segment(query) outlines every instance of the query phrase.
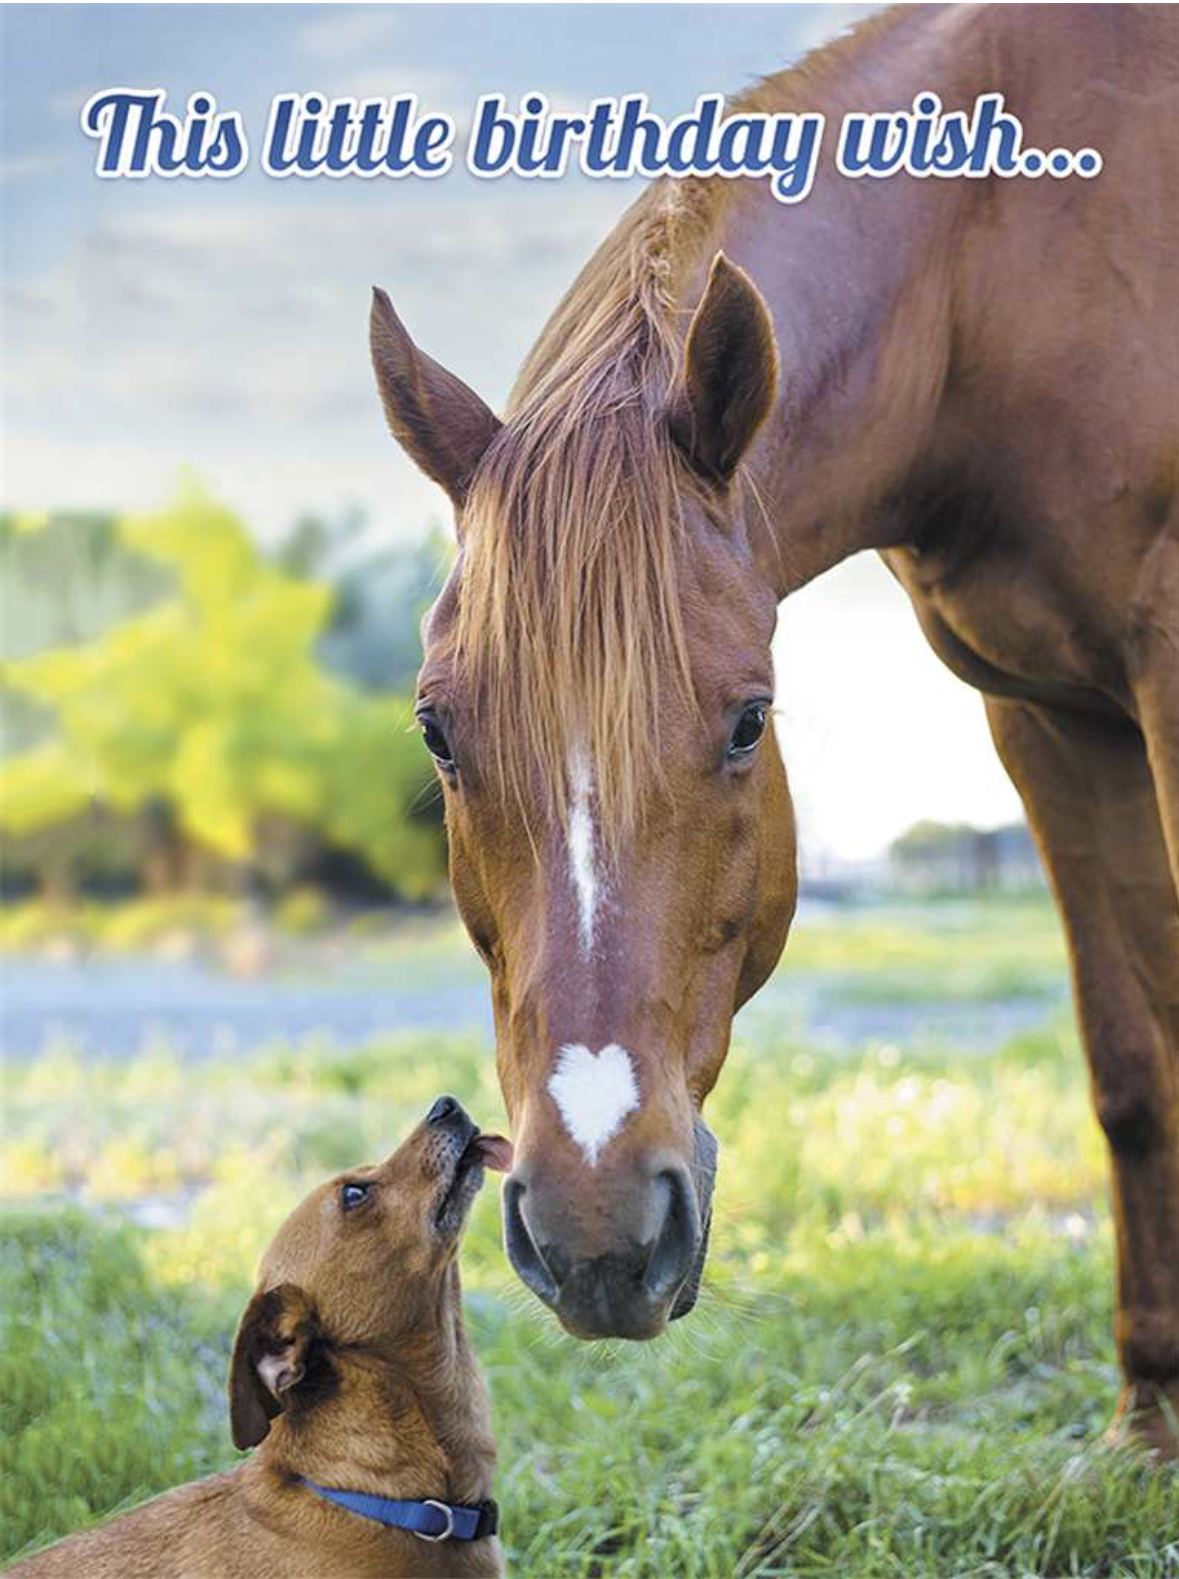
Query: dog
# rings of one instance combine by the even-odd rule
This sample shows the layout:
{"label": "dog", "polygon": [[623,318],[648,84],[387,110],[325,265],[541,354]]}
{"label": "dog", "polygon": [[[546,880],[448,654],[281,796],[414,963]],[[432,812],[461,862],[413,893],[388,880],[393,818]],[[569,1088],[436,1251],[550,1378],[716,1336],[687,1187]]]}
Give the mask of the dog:
{"label": "dog", "polygon": [[463,1328],[457,1247],[486,1166],[505,1172],[511,1165],[510,1142],[481,1132],[454,1098],[442,1096],[386,1163],[349,1172],[317,1188],[283,1224],[260,1264],[259,1284],[239,1323],[229,1375],[230,1416],[234,1445],[258,1450],[232,1470],[172,1490],[99,1528],[69,1537],[9,1570],[21,1579],[367,1579],[490,1579],[503,1573],[491,1487],[495,1451],[487,1390]]}

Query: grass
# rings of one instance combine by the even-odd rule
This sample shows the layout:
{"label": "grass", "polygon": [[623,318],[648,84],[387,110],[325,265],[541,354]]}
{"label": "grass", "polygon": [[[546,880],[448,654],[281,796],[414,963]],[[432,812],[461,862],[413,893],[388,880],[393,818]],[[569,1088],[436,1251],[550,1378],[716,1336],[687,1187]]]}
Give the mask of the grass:
{"label": "grass", "polygon": [[[1118,1386],[1110,1335],[1112,1271],[1103,1150],[1088,1111],[1084,1073],[1073,1033],[1062,1023],[1016,1041],[992,1059],[882,1047],[834,1058],[783,1040],[735,1047],[709,1112],[723,1143],[713,1257],[700,1309],[654,1346],[580,1345],[567,1338],[509,1276],[500,1250],[494,1190],[479,1201],[463,1253],[471,1331],[492,1386],[501,1462],[497,1479],[510,1572],[525,1579],[722,1579],[1113,1575],[1136,1579],[1179,1575],[1179,1479],[1101,1445]],[[7,1209],[0,1221],[6,1303],[1,1345],[0,1515],[8,1553],[24,1550],[168,1486],[232,1463],[222,1388],[231,1332],[268,1235],[306,1187],[332,1169],[384,1154],[441,1088],[453,1090],[489,1125],[501,1111],[489,1051],[475,1040],[412,1038],[349,1051],[308,1044],[186,1066],[161,1044],[124,1063],[83,1063],[62,1047],[8,1073]],[[970,931],[867,921],[857,938],[801,938],[806,970],[869,974],[880,965],[864,935],[875,926],[895,967],[929,973],[971,952]],[[1009,948],[1046,972],[1052,961],[1030,926]],[[975,928],[974,956],[1001,966],[1005,945]]]}
{"label": "grass", "polygon": [[[85,898],[52,902],[36,897],[0,906],[0,949],[9,954],[32,953],[126,955],[151,950],[168,951],[222,943],[243,929],[256,931],[260,922],[256,906],[248,900],[195,891],[108,901]],[[345,921],[317,889],[306,887],[291,890],[268,910],[265,925],[275,941],[288,943],[344,934],[352,943],[392,938],[399,953],[428,952],[433,957],[442,945],[449,954],[462,951],[461,931],[449,906],[424,907],[409,916],[381,907],[359,912]]]}
{"label": "grass", "polygon": [[1022,995],[1046,996],[1059,990],[1065,971],[1063,940],[1046,895],[1036,893],[1027,896],[997,899],[949,898],[900,907],[894,904],[853,913],[851,918],[839,913],[800,927],[793,933],[784,968],[786,975],[812,973],[837,980],[845,996],[866,1001],[893,1002],[973,999],[982,1002]]}

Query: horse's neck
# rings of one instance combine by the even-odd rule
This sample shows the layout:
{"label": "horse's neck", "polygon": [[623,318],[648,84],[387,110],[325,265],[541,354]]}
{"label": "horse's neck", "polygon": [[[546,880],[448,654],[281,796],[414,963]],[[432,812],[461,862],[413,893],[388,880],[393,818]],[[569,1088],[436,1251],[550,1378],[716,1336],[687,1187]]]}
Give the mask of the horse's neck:
{"label": "horse's neck", "polygon": [[893,546],[906,539],[905,490],[915,467],[930,449],[950,358],[953,332],[952,267],[964,217],[981,183],[968,181],[846,179],[834,173],[833,162],[840,121],[848,110],[907,108],[916,94],[933,82],[949,108],[965,105],[986,87],[978,62],[986,51],[961,49],[961,30],[979,24],[976,8],[962,8],[961,20],[939,8],[910,7],[899,20],[869,36],[861,53],[849,46],[844,67],[821,73],[814,84],[781,79],[791,107],[821,108],[827,117],[824,169],[806,201],[784,208],[759,184],[749,183],[726,205],[714,240],[757,281],[774,317],[781,357],[780,397],[751,462],[750,532],[766,580],[783,596],[858,550]]}

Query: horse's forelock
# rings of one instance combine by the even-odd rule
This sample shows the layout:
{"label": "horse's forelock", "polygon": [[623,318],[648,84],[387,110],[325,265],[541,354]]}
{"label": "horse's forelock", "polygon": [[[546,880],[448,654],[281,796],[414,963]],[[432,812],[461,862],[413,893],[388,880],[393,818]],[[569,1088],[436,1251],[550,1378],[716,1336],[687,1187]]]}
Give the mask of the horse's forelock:
{"label": "horse's forelock", "polygon": [[634,827],[650,791],[659,786],[660,720],[670,691],[690,699],[691,683],[678,580],[683,523],[670,441],[656,435],[657,424],[639,394],[620,404],[611,390],[611,407],[533,421],[523,435],[508,435],[481,474],[466,511],[456,654],[475,706],[479,754],[522,810],[536,805],[538,789],[547,814],[564,824],[568,811],[573,757],[581,753],[590,765],[600,824],[608,844]]}
{"label": "horse's forelock", "polygon": [[627,247],[610,246],[586,270],[545,332],[522,377],[503,428],[482,463],[464,513],[464,546],[455,652],[477,710],[475,724],[481,762],[522,811],[538,805],[561,825],[567,821],[571,794],[570,763],[578,751],[589,761],[603,841],[609,849],[634,828],[661,784],[660,721],[670,702],[694,705],[680,590],[686,478],[664,415],[679,356],[669,284],[678,200],[674,194],[637,217]]}

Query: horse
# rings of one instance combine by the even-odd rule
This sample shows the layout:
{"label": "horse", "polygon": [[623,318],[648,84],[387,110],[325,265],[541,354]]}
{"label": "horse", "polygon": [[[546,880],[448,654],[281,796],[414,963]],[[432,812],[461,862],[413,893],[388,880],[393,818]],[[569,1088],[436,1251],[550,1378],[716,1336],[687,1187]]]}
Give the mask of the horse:
{"label": "horse", "polygon": [[500,1084],[516,1137],[516,1165],[502,1195],[506,1252],[524,1283],[579,1337],[652,1338],[694,1305],[706,1254],[717,1149],[701,1113],[727,1055],[733,1015],[775,969],[796,908],[795,839],[788,782],[772,725],[771,639],[782,600],[854,552],[875,549],[906,591],[929,644],[953,672],[981,692],[996,748],[1025,805],[1066,933],[1096,1116],[1108,1142],[1117,1251],[1116,1345],[1124,1381],[1114,1424],[1174,1454],[1179,1375],[1179,580],[1175,162],[1177,30],[1166,7],[894,7],[735,101],[749,112],[901,110],[929,89],[950,109],[998,88],[1036,146],[1097,147],[1104,165],[1096,179],[850,180],[823,166],[806,201],[787,207],[759,180],[662,179],[649,185],[584,267],[526,358],[503,418],[413,342],[383,291],[373,294],[370,350],[391,433],[453,503],[459,543],[454,569],[425,621],[416,714],[443,788],[455,900],[491,979]]}

